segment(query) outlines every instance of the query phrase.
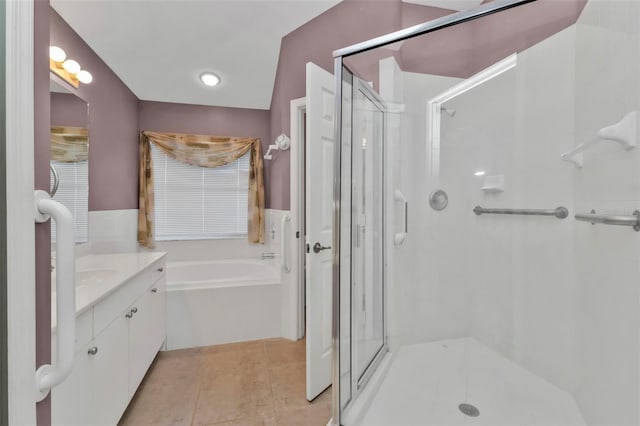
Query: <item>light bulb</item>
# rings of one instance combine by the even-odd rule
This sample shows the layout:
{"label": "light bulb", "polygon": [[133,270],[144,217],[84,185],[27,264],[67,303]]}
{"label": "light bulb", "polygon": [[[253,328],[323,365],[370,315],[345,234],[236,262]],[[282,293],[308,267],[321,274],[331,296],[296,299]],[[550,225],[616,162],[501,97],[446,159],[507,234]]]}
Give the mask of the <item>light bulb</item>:
{"label": "light bulb", "polygon": [[88,84],[92,82],[93,78],[90,72],[89,72],[85,70],[82,70],[77,73],[77,77],[80,82],[86,84]]}
{"label": "light bulb", "polygon": [[200,75],[200,79],[205,85],[210,86],[215,86],[219,84],[220,82],[220,78],[216,75],[212,73],[208,72],[207,72]]}
{"label": "light bulb", "polygon": [[479,170],[474,173],[475,176],[481,176],[485,175],[486,171],[482,170]]}
{"label": "light bulb", "polygon": [[81,69],[80,64],[76,61],[71,59],[67,59],[69,60],[64,61],[62,66],[65,70],[71,74],[77,74]]}
{"label": "light bulb", "polygon": [[66,52],[65,54],[64,50],[59,47],[55,46],[50,46],[49,52],[50,56],[50,59],[56,62],[61,62],[65,61],[66,57]]}

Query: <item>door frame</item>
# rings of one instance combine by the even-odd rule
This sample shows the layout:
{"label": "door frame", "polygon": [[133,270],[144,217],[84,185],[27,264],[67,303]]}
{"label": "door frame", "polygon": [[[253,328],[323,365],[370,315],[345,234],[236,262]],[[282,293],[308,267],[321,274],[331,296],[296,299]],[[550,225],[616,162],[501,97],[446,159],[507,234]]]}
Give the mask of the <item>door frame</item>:
{"label": "door frame", "polygon": [[35,237],[34,202],[34,0],[5,1],[6,45],[5,57],[6,81],[6,191],[7,213],[7,289],[8,415],[8,424],[36,424],[35,356],[36,352],[35,289]]}
{"label": "door frame", "polygon": [[290,138],[291,142],[290,155],[290,206],[291,228],[294,232],[290,233],[290,247],[294,248],[291,253],[292,257],[292,273],[295,283],[294,288],[295,293],[290,300],[295,301],[295,317],[290,318],[289,322],[296,340],[300,339],[306,335],[305,318],[305,295],[306,289],[305,266],[305,249],[306,245],[305,234],[305,187],[304,183],[306,179],[305,148],[306,135],[305,128],[306,98],[299,98],[290,101]]}

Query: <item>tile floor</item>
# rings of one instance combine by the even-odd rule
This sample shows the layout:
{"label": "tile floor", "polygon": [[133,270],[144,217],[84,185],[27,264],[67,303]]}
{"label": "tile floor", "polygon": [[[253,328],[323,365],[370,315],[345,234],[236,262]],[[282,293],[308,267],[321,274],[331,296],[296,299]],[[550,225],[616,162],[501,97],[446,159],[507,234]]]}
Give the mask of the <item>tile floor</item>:
{"label": "tile floor", "polygon": [[158,425],[283,426],[326,426],[331,415],[331,390],[327,390],[310,404],[305,397],[305,341],[292,342],[282,338],[173,351],[161,352],[155,360],[120,422],[120,426]]}

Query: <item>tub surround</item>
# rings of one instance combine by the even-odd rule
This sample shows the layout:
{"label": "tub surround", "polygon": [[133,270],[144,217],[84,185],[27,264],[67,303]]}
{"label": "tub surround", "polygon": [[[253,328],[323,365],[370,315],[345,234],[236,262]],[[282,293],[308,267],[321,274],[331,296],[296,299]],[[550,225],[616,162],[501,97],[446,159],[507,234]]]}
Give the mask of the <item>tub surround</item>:
{"label": "tub surround", "polygon": [[[293,340],[298,338],[295,328],[297,324],[298,299],[290,294],[298,285],[295,274],[284,270],[282,252],[282,219],[289,211],[267,209],[265,213],[265,244],[251,244],[245,239],[217,240],[156,241],[156,249],[167,252],[167,349],[180,349],[275,337],[283,337]],[[273,258],[262,259],[262,254],[272,254]],[[295,231],[288,229],[288,236],[295,235]]]}
{"label": "tub surround", "polygon": [[243,260],[232,260],[173,262],[167,262],[167,350],[209,346],[211,345],[277,337],[281,337],[281,281],[279,268],[268,261],[247,259]]}
{"label": "tub surround", "polygon": [[89,211],[89,228],[88,235],[92,253],[103,253],[134,252],[138,250],[137,233],[138,209],[126,209],[122,210],[115,210],[93,211]]}
{"label": "tub surround", "polygon": [[227,259],[261,259],[262,253],[274,253],[273,263],[281,264],[280,232],[281,220],[282,215],[290,213],[288,211],[265,209],[265,244],[259,244],[249,243],[246,238],[228,239],[193,240],[163,241],[156,241],[156,250],[167,252],[167,262],[194,261],[205,261]]}

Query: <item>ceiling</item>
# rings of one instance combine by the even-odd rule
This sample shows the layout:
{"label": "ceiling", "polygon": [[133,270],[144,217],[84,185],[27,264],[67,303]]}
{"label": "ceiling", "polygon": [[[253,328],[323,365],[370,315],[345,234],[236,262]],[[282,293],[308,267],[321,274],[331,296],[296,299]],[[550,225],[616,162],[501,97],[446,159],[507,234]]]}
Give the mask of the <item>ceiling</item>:
{"label": "ceiling", "polygon": [[[60,0],[51,0],[51,5],[62,17],[140,99],[166,102],[262,109],[269,110],[282,37],[337,4],[340,0]],[[402,0],[406,2],[455,10],[469,9],[480,4],[483,0]],[[206,87],[199,81],[199,74],[209,70],[221,77],[221,84],[215,87]]]}
{"label": "ceiling", "polygon": [[[263,109],[269,109],[282,37],[337,4],[339,0],[179,0],[168,1],[146,0],[51,0],[51,5],[62,17],[140,99],[179,103]],[[198,78],[203,71],[212,71],[221,78],[221,84],[215,87],[205,87]]]}

